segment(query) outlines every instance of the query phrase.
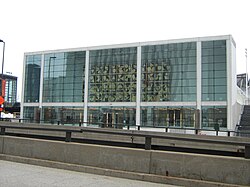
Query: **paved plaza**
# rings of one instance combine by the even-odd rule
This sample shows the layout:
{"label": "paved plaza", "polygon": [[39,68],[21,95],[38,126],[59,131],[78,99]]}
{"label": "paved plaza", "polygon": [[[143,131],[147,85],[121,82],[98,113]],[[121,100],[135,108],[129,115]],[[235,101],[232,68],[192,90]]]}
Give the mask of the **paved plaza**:
{"label": "paved plaza", "polygon": [[105,187],[173,187],[172,185],[160,184],[140,181],[118,178],[85,173],[76,172],[72,171],[51,168],[31,165],[0,160],[0,186],[5,187],[50,187],[100,187],[98,186]]}

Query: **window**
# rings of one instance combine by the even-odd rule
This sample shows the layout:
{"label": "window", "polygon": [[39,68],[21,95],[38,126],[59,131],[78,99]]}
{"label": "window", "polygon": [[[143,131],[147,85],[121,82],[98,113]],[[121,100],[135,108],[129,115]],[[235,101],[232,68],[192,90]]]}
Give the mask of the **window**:
{"label": "window", "polygon": [[161,101],[196,101],[196,42],[190,42],[188,43],[169,44],[163,45],[143,46],[142,49],[142,101],[152,101],[156,102]]}
{"label": "window", "polygon": [[227,93],[226,86],[227,88],[226,75],[227,70],[226,67],[226,42],[225,40],[221,40],[219,41],[210,41],[202,42],[202,100],[205,101],[226,101],[227,97]]}
{"label": "window", "polygon": [[84,98],[84,88],[85,66],[85,51],[79,51],[75,52],[57,53],[49,54],[45,55],[44,71],[43,92],[43,102],[82,102]]}
{"label": "window", "polygon": [[102,50],[90,51],[90,64],[89,95],[89,101],[92,102],[135,102],[136,98],[136,86],[137,54],[137,49],[133,47],[133,48],[106,49]]}
{"label": "window", "polygon": [[39,98],[40,82],[41,61],[41,55],[28,55],[27,57],[26,55],[25,66],[25,76],[24,95],[24,102],[39,102]]}

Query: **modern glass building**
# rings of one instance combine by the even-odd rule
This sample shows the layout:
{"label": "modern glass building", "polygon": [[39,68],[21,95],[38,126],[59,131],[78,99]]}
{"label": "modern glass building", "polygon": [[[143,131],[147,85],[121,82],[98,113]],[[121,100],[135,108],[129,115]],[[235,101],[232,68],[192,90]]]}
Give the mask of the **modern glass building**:
{"label": "modern glass building", "polygon": [[3,74],[3,76],[2,76],[5,81],[5,94],[4,98],[5,100],[5,104],[4,102],[5,107],[12,107],[17,101],[17,78],[18,77],[7,74]]}
{"label": "modern glass building", "polygon": [[158,127],[174,126],[179,127],[194,127],[207,128],[219,124],[221,128],[234,129],[238,119],[239,109],[239,103],[237,103],[235,56],[236,45],[231,35],[226,36],[204,37],[184,39],[148,42],[92,47],[25,53],[24,58],[23,89],[21,107],[21,117],[30,119],[37,122],[46,123],[56,123],[69,124],[83,122],[108,126],[119,124]]}

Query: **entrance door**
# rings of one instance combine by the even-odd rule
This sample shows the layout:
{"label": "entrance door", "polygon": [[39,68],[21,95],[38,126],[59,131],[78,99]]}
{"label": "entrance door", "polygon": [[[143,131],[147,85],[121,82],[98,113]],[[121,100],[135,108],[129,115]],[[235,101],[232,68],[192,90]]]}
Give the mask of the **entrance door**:
{"label": "entrance door", "polygon": [[107,127],[113,127],[113,121],[114,121],[112,117],[112,113],[103,113],[103,120],[102,121],[104,125],[102,126]]}
{"label": "entrance door", "polygon": [[181,111],[179,110],[173,109],[168,110],[169,112],[169,126],[181,126]]}

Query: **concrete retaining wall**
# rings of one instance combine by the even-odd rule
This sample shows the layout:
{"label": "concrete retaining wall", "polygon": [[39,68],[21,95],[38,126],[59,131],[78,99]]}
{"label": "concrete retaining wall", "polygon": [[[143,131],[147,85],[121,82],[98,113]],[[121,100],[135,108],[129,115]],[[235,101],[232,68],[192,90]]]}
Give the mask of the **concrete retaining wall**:
{"label": "concrete retaining wall", "polygon": [[114,147],[73,143],[69,143],[53,141],[4,136],[0,136],[0,148],[1,154],[12,155],[24,157],[55,161],[74,164],[126,171],[153,174],[167,176],[165,175],[194,179],[203,180],[226,183],[246,185],[250,185],[250,159],[229,157],[202,155],[183,153],[168,152],[149,150],[151,151],[126,148]]}

